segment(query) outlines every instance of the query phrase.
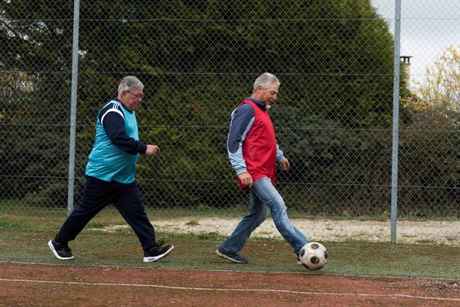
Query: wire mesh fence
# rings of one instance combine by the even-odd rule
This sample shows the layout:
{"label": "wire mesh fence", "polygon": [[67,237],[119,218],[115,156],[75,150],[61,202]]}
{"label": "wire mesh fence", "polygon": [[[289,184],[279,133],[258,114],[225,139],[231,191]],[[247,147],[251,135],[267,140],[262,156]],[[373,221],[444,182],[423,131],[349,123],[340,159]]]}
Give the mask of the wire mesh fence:
{"label": "wire mesh fence", "polygon": [[[304,216],[357,217],[389,217],[391,175],[394,26],[394,1],[258,1],[132,1],[92,2],[82,0],[80,9],[75,198],[78,203],[84,178],[84,167],[92,144],[97,111],[105,102],[115,97],[119,80],[125,75],[136,75],[145,84],[145,96],[142,108],[138,111],[141,139],[160,145],[161,155],[154,159],[140,159],[137,179],[143,189],[147,207],[159,210],[182,209],[190,212],[231,210],[246,203],[246,196],[237,189],[227,158],[226,143],[230,113],[242,99],[250,95],[253,81],[262,72],[269,71],[277,75],[281,82],[279,102],[270,112],[277,129],[279,144],[292,164],[289,173],[280,173],[280,189],[289,208]],[[67,205],[70,98],[71,91],[73,4],[68,1],[37,2],[2,0],[0,6],[0,38],[2,42],[0,65],[0,137],[0,199],[2,210],[20,213],[31,208],[43,208],[42,214],[61,212]],[[459,4],[444,1],[440,4],[442,15],[431,16],[433,1],[404,1],[401,38],[402,52],[409,52],[402,63],[401,86],[399,185],[398,204],[400,217],[450,219],[459,217],[457,155],[459,140],[458,133],[459,71],[456,63],[456,83],[442,84],[438,87],[425,81],[430,73],[420,68],[436,63],[437,58],[422,58],[427,54],[441,53],[451,45],[459,51],[458,37],[442,33],[459,33]],[[438,90],[436,97],[422,94],[429,85]]]}

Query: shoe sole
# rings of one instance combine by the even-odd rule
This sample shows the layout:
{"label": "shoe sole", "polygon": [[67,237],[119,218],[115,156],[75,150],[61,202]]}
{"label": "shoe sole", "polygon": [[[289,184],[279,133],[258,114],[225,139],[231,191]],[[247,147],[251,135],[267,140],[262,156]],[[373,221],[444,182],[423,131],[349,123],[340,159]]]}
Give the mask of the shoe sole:
{"label": "shoe sole", "polygon": [[217,255],[234,263],[242,264],[246,264],[247,262],[240,261],[231,257],[228,256],[222,253],[217,249],[216,252]]}
{"label": "shoe sole", "polygon": [[55,249],[53,243],[52,245],[52,240],[50,240],[49,242],[48,240],[48,245],[53,254],[57,259],[62,260],[70,260],[74,259],[74,256],[68,257],[63,257],[59,255]]}
{"label": "shoe sole", "polygon": [[145,257],[143,258],[143,262],[147,263],[151,262],[155,262],[161,259],[171,253],[174,248],[174,245],[170,245],[172,246],[166,251],[164,253],[157,256],[151,257]]}

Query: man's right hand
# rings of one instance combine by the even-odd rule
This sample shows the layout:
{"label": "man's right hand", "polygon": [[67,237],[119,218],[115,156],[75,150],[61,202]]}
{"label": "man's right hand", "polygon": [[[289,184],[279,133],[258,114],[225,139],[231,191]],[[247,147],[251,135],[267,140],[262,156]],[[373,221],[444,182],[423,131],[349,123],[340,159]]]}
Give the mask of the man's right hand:
{"label": "man's right hand", "polygon": [[253,183],[253,180],[251,175],[247,172],[244,172],[240,174],[239,173],[238,177],[242,186],[248,187],[251,188]]}
{"label": "man's right hand", "polygon": [[151,155],[155,155],[159,154],[160,149],[159,148],[157,145],[148,144],[146,149],[145,154],[149,156]]}

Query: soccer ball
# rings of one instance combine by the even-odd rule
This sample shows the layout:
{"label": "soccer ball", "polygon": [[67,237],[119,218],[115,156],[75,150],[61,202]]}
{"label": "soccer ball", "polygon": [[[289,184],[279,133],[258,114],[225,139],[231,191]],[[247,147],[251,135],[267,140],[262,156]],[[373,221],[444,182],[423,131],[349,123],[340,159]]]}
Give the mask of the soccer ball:
{"label": "soccer ball", "polygon": [[309,242],[302,247],[299,253],[299,259],[302,265],[309,270],[319,270],[327,264],[328,260],[328,252],[326,247],[320,243],[316,242]]}

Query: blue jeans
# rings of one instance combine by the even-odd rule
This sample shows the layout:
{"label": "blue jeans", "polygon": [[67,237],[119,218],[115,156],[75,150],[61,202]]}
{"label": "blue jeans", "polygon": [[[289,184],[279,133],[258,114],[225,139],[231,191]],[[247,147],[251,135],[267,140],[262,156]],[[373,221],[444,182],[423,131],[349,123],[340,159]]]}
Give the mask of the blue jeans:
{"label": "blue jeans", "polygon": [[286,207],[283,199],[268,177],[264,177],[253,183],[249,197],[249,213],[244,216],[231,235],[219,246],[219,249],[225,252],[239,253],[242,248],[253,231],[265,220],[267,206],[271,211],[272,218],[277,229],[285,240],[291,245],[296,255],[302,247],[309,241],[302,232],[297,229],[291,222],[288,217]]}

